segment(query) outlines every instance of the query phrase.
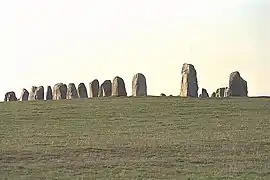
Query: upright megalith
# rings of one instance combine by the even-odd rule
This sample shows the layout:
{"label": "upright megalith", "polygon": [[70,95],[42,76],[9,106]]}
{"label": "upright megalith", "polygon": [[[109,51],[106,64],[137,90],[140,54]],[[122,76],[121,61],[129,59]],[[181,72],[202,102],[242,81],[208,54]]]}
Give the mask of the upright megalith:
{"label": "upright megalith", "polygon": [[191,64],[184,63],[182,69],[182,78],[181,83],[180,96],[185,97],[193,97],[197,98],[198,96],[198,88],[197,73],[194,66]]}
{"label": "upright megalith", "polygon": [[116,97],[123,96],[127,96],[127,94],[124,81],[121,77],[117,76],[113,79],[112,86],[112,96],[118,96]]}
{"label": "upright megalith", "polygon": [[200,95],[198,96],[201,98],[208,98],[209,96],[209,95],[206,89],[202,88],[202,91]]}
{"label": "upright megalith", "polygon": [[30,89],[29,93],[29,97],[28,100],[33,101],[31,100],[35,100],[35,94],[37,87],[36,86],[32,86]]}
{"label": "upright megalith", "polygon": [[111,80],[105,80],[100,86],[99,90],[98,97],[107,97],[111,96],[112,92],[112,85]]}
{"label": "upright megalith", "polygon": [[17,99],[16,95],[14,91],[9,91],[11,92],[7,92],[5,95],[4,100],[5,102],[10,101],[17,101]]}
{"label": "upright megalith", "polygon": [[53,90],[53,100],[67,99],[66,98],[67,92],[67,88],[66,84],[60,83],[58,83],[54,85]]}
{"label": "upright megalith", "polygon": [[227,92],[228,96],[237,96],[244,97],[248,96],[248,92],[247,81],[243,79],[238,71],[237,71],[230,73],[229,81],[228,94]]}
{"label": "upright megalith", "polygon": [[99,81],[96,79],[94,79],[91,83],[90,81],[89,88],[89,96],[90,98],[94,97],[98,97],[99,91]]}
{"label": "upright megalith", "polygon": [[141,73],[138,73],[133,76],[132,85],[132,96],[147,96],[147,87],[146,80],[145,76]]}
{"label": "upright megalith", "polygon": [[44,100],[44,87],[43,86],[39,86],[35,91],[34,95],[34,99],[37,100]]}
{"label": "upright megalith", "polygon": [[67,87],[67,95],[66,99],[77,99],[79,97],[78,94],[77,89],[74,83],[69,83]]}
{"label": "upright megalith", "polygon": [[53,99],[53,95],[51,86],[47,86],[46,96],[46,100],[52,100]]}
{"label": "upright megalith", "polygon": [[211,94],[211,98],[217,97],[216,96],[216,92],[214,92]]}
{"label": "upright megalith", "polygon": [[23,88],[20,99],[22,101],[28,101],[29,96],[29,92],[24,88]]}
{"label": "upright megalith", "polygon": [[78,86],[78,94],[79,98],[88,98],[87,90],[85,84],[84,83],[80,83]]}

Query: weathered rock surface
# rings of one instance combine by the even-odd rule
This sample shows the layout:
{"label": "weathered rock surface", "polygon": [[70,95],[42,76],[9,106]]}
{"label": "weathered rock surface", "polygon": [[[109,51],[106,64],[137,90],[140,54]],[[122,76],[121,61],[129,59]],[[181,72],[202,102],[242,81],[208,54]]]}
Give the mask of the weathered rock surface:
{"label": "weathered rock surface", "polygon": [[202,88],[202,91],[199,97],[204,98],[209,98],[209,95],[206,89]]}
{"label": "weathered rock surface", "polygon": [[78,86],[78,94],[79,98],[88,98],[87,90],[85,84],[84,83],[80,83]]}
{"label": "weathered rock surface", "polygon": [[243,79],[238,71],[236,71],[231,73],[229,79],[229,83],[228,96],[237,96],[244,97],[248,96],[248,90],[247,81]]}
{"label": "weathered rock surface", "polygon": [[197,73],[194,66],[191,64],[184,63],[182,69],[182,78],[181,83],[180,96],[185,97],[193,97],[197,98],[198,96],[198,88]]}
{"label": "weathered rock surface", "polygon": [[67,89],[67,97],[65,98],[70,99],[77,99],[79,97],[78,94],[77,89],[74,83],[69,83]]}
{"label": "weathered rock surface", "polygon": [[29,92],[29,96],[28,100],[30,101],[35,100],[35,92],[37,88],[36,86],[32,86]]}
{"label": "weathered rock surface", "polygon": [[100,85],[98,97],[108,97],[112,95],[112,85],[111,80],[106,80]]}
{"label": "weathered rock surface", "polygon": [[25,89],[23,89],[21,95],[20,100],[23,101],[28,101],[29,96],[29,92]]}
{"label": "weathered rock surface", "polygon": [[58,83],[54,85],[53,90],[53,100],[67,99],[66,98],[67,92],[67,88],[66,84],[60,83]]}
{"label": "weathered rock surface", "polygon": [[46,100],[52,100],[53,99],[53,95],[51,86],[47,86],[46,96]]}
{"label": "weathered rock surface", "polygon": [[43,86],[39,86],[35,91],[34,95],[34,99],[37,100],[44,100],[44,87]]}
{"label": "weathered rock surface", "polygon": [[96,79],[94,79],[91,83],[90,81],[89,88],[89,96],[90,98],[94,97],[98,97],[99,91],[99,81]]}
{"label": "weathered rock surface", "polygon": [[9,101],[17,101],[17,99],[16,95],[14,91],[9,91],[11,92],[7,92],[5,95],[4,101],[6,102]]}
{"label": "weathered rock surface", "polygon": [[113,79],[112,86],[112,96],[118,96],[116,97],[123,96],[127,96],[127,94],[125,86],[125,82],[124,81],[121,77],[117,76]]}
{"label": "weathered rock surface", "polygon": [[212,98],[216,97],[216,93],[214,91],[211,96]]}
{"label": "weathered rock surface", "polygon": [[134,75],[132,82],[132,96],[147,96],[147,88],[146,79],[144,75],[140,73],[138,73]]}

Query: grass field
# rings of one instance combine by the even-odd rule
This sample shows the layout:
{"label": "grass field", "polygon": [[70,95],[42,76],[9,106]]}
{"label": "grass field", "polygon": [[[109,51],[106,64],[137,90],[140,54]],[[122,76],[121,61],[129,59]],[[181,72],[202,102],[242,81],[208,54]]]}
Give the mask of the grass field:
{"label": "grass field", "polygon": [[270,98],[251,98],[211,99],[191,99],[175,97],[148,97],[146,98],[98,98],[94,99],[29,102],[16,102],[0,103],[0,178],[18,179],[152,179],[270,179]]}

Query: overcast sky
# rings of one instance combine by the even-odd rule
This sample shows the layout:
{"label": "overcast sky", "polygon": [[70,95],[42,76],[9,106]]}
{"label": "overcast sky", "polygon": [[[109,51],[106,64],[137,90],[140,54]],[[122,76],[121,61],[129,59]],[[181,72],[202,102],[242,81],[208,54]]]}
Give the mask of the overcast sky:
{"label": "overcast sky", "polygon": [[48,0],[44,1],[30,0],[10,0],[0,2],[0,60],[1,64],[0,77],[1,86],[0,93],[4,99],[5,92],[14,90],[20,98],[21,88],[29,89],[33,85],[40,86],[53,85],[58,82],[68,83],[73,82],[77,85],[82,81],[88,86],[89,82],[96,78],[101,82],[107,79],[112,79],[117,75],[125,80],[127,91],[130,96],[132,78],[135,73],[141,72],[146,76],[149,94],[158,95],[162,92],[166,94],[178,95],[180,90],[181,74],[182,63],[192,63],[197,70],[199,87],[208,89],[209,95],[219,87],[228,86],[228,82],[230,73],[237,70],[248,83],[249,96],[262,95],[270,95],[270,0],[264,0],[138,0],[134,1],[128,0]]}

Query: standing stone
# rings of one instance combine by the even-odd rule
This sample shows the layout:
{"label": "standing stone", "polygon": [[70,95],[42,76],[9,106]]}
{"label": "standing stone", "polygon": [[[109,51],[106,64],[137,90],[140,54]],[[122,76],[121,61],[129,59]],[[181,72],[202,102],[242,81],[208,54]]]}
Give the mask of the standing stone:
{"label": "standing stone", "polygon": [[74,83],[69,83],[67,89],[67,97],[65,98],[70,99],[77,99],[78,97],[78,93],[76,87]]}
{"label": "standing stone", "polygon": [[37,88],[36,86],[32,86],[29,92],[29,99],[28,97],[29,101],[35,100],[35,92]]}
{"label": "standing stone", "polygon": [[123,96],[127,96],[127,94],[124,81],[121,77],[117,76],[113,79],[112,86],[112,96],[118,96],[116,97]]}
{"label": "standing stone", "polygon": [[112,92],[112,85],[111,80],[105,80],[101,85],[99,89],[99,92],[98,97],[107,97],[111,96]]}
{"label": "standing stone", "polygon": [[60,83],[58,83],[54,85],[53,90],[53,100],[67,99],[66,98],[67,92],[67,88],[66,84]]}
{"label": "standing stone", "polygon": [[202,91],[199,97],[204,98],[209,98],[209,95],[206,89],[202,88]]}
{"label": "standing stone", "polygon": [[47,86],[46,96],[46,100],[52,100],[53,99],[52,90],[51,86]]}
{"label": "standing stone", "polygon": [[22,91],[20,100],[23,101],[28,101],[29,93],[26,89],[23,89]]}
{"label": "standing stone", "polygon": [[84,83],[80,83],[78,86],[78,92],[79,98],[88,98],[87,90],[85,84]]}
{"label": "standing stone", "polygon": [[198,96],[198,88],[197,73],[193,65],[185,63],[182,68],[182,79],[181,83],[180,96],[185,97],[193,97],[197,98]]}
{"label": "standing stone", "polygon": [[9,101],[17,101],[17,99],[16,95],[14,91],[9,91],[11,92],[7,92],[5,95],[4,101],[6,102]]}
{"label": "standing stone", "polygon": [[228,96],[237,96],[244,97],[248,96],[248,92],[247,81],[246,81],[241,77],[239,72],[237,71],[231,73],[229,79],[229,83]]}
{"label": "standing stone", "polygon": [[134,75],[132,82],[132,96],[147,96],[147,88],[146,79],[144,75],[140,73],[136,73],[138,74]]}
{"label": "standing stone", "polygon": [[99,81],[96,79],[92,81],[89,85],[89,96],[90,98],[94,97],[98,97],[99,91]]}
{"label": "standing stone", "polygon": [[224,97],[228,97],[229,93],[229,88],[227,87],[225,87],[224,93]]}
{"label": "standing stone", "polygon": [[216,97],[224,97],[225,93],[225,89],[227,88],[223,87],[221,88],[219,88],[217,89],[215,95],[216,93]]}
{"label": "standing stone", "polygon": [[214,91],[211,96],[212,98],[216,97],[216,93]]}
{"label": "standing stone", "polygon": [[34,99],[37,100],[44,100],[44,87],[43,86],[39,86],[36,90],[34,95]]}

